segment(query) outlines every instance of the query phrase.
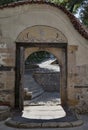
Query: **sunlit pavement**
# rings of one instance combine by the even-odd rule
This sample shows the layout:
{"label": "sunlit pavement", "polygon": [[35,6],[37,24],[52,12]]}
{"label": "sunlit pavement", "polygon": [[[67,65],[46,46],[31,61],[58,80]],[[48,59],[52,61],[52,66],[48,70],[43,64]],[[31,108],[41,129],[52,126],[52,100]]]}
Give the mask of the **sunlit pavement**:
{"label": "sunlit pavement", "polygon": [[65,116],[66,116],[66,114],[64,110],[61,105],[57,106],[30,106],[24,107],[24,109],[22,117],[34,119],[54,119],[61,118]]}

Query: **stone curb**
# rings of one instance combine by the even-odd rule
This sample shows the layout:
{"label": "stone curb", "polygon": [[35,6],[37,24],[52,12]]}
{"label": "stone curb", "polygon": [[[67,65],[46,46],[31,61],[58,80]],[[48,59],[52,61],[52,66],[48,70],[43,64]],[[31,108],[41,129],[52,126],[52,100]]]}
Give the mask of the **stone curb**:
{"label": "stone curb", "polygon": [[11,127],[20,128],[64,128],[75,127],[79,126],[83,124],[83,122],[84,121],[80,120],[69,122],[50,122],[36,123],[34,122],[24,123],[16,121],[14,121],[10,118],[8,118],[5,122],[6,125]]}

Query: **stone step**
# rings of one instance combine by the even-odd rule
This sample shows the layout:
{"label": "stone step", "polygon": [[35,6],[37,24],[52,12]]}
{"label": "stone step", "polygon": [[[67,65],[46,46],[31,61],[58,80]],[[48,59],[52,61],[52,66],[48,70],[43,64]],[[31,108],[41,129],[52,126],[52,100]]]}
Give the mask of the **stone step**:
{"label": "stone step", "polygon": [[25,94],[24,99],[26,100],[30,100],[35,98],[39,96],[43,93],[44,93],[44,90],[42,88],[38,89],[40,88],[36,89],[32,91],[27,91]]}
{"label": "stone step", "polygon": [[32,99],[37,97],[41,95],[43,92],[44,94],[44,90],[40,89],[41,90],[37,90],[32,93]]}
{"label": "stone step", "polygon": [[30,92],[34,93],[43,91],[43,92],[45,91],[41,88],[37,88],[39,89],[34,89],[31,91]]}
{"label": "stone step", "polygon": [[0,121],[7,119],[9,116],[10,118],[10,108],[7,106],[0,106]]}
{"label": "stone step", "polygon": [[59,93],[55,92],[46,92],[44,91],[43,93],[39,95],[35,98],[32,99],[28,101],[25,101],[24,104],[26,106],[30,105],[34,106],[39,105],[47,105],[56,106],[61,104],[61,101]]}
{"label": "stone step", "polygon": [[27,89],[28,87],[28,91],[31,92],[32,92],[33,97],[36,97],[33,95],[38,95],[39,92],[39,96],[41,92],[42,93],[44,91],[42,87],[38,84],[37,83],[32,76],[33,75],[26,75],[24,76],[25,80],[25,83],[24,84]]}
{"label": "stone step", "polygon": [[33,92],[37,90],[43,90],[42,87],[36,86],[35,88],[34,84],[32,88],[29,88],[29,91],[33,91]]}

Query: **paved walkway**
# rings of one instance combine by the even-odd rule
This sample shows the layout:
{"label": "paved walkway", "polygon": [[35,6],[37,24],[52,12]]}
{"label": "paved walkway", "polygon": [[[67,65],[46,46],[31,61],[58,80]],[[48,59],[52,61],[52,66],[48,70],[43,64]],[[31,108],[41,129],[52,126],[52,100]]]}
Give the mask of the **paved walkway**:
{"label": "paved walkway", "polygon": [[61,118],[65,116],[66,116],[66,112],[64,110],[61,105],[57,105],[59,106],[28,106],[24,107],[24,109],[22,117],[32,119],[44,119],[42,120],[47,119],[49,120],[50,119],[54,119]]}

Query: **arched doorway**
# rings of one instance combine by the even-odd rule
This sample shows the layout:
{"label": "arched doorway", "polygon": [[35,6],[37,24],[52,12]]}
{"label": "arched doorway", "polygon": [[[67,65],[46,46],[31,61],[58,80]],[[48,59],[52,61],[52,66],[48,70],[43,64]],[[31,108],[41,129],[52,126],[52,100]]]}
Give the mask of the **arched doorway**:
{"label": "arched doorway", "polygon": [[24,97],[24,106],[37,105],[56,105],[61,104],[60,95],[60,82],[61,84],[60,77],[60,66],[56,57],[52,54],[46,51],[37,51],[28,56],[25,60],[25,68],[23,81],[24,83],[23,85],[25,94]]}
{"label": "arched doorway", "polygon": [[61,100],[61,104],[63,105],[67,104],[67,40],[63,34],[61,32],[54,28],[46,26],[36,26],[28,28],[21,33],[20,34],[17,39],[16,42],[16,66],[15,87],[15,108],[21,110],[23,109],[23,99],[24,101],[23,92],[23,84],[24,64],[25,58],[29,57],[27,56],[37,51],[44,51],[52,53],[53,55],[57,57],[57,59],[59,62],[61,70],[60,88]]}

